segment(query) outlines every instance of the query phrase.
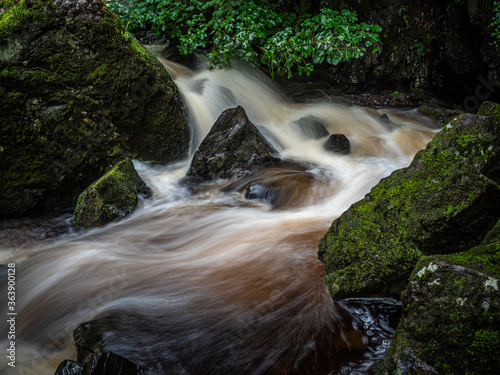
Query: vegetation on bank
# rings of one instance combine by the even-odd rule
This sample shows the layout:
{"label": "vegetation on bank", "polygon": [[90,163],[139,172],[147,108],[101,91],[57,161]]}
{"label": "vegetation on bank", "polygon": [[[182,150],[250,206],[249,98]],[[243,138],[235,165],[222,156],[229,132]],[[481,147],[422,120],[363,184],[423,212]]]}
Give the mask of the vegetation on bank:
{"label": "vegetation on bank", "polygon": [[496,44],[500,43],[500,1],[495,1],[494,4],[493,14],[492,18],[492,22],[490,26],[492,31],[491,31],[493,36],[497,39]]}
{"label": "vegetation on bank", "polygon": [[[304,14],[288,11],[283,0],[271,3],[261,0],[251,0],[243,2],[233,2],[222,0],[190,0],[186,1],[160,0],[137,1],[129,0],[108,0],[107,4],[112,11],[118,14],[129,30],[148,29],[158,32],[169,32],[172,37],[178,38],[180,54],[188,54],[198,49],[204,49],[213,66],[228,67],[232,58],[237,58],[253,64],[267,67],[272,75],[276,74],[292,76],[293,72],[310,74],[314,69],[314,65],[324,63],[335,64],[362,56],[371,46],[379,42],[380,26],[359,22],[355,13],[346,10],[338,11],[324,7],[318,15]],[[379,50],[376,45],[372,51]]]}

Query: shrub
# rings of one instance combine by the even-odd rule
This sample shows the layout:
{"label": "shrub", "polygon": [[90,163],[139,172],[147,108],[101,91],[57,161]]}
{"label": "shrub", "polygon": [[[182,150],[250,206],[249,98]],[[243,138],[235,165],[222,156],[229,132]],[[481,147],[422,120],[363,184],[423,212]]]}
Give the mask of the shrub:
{"label": "shrub", "polygon": [[[280,1],[270,4],[262,0],[233,1],[221,0],[186,0],[182,1],[164,0],[108,0],[108,7],[119,16],[131,31],[139,29],[150,29],[157,32],[170,32],[172,37],[178,38],[180,52],[187,55],[197,49],[205,49],[209,60],[214,66],[223,67],[229,66],[231,59],[236,58],[244,60],[254,65],[265,65],[270,71],[271,75],[278,74],[291,76],[295,69],[299,74],[312,72],[315,64],[327,63],[334,64],[362,56],[370,46],[379,41],[380,26],[358,22],[357,15],[345,9],[340,12],[327,8],[322,9],[318,15],[300,15],[284,10]],[[377,51],[379,47],[373,46],[373,52]]]}

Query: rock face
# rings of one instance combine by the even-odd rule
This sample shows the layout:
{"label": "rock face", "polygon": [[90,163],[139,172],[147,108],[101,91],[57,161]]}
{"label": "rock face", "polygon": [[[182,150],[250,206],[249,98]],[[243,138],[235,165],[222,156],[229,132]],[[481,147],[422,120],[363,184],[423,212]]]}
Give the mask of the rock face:
{"label": "rock face", "polygon": [[461,1],[447,0],[439,2],[416,2],[409,0],[360,1],[354,0],[329,0],[327,4],[336,9],[347,8],[357,13],[360,20],[381,25],[383,29],[380,46],[381,50],[376,53],[367,52],[364,57],[339,64],[331,69],[330,74],[337,85],[364,90],[371,88],[410,91],[414,96],[423,98],[421,93],[432,91],[451,96],[454,102],[469,111],[477,109],[478,103],[486,98],[498,100],[499,91],[495,92],[494,85],[500,85],[500,44],[495,45],[490,26],[494,12],[493,2],[480,0]]}
{"label": "rock face", "polygon": [[124,216],[133,211],[138,203],[138,195],[149,196],[151,192],[134,168],[131,159],[126,159],[118,164],[107,173],[81,193],[78,199],[73,218],[76,227],[81,227],[86,228],[103,225]]}
{"label": "rock face", "polygon": [[127,32],[119,21],[100,0],[16,1],[5,1],[0,18],[0,131],[0,217],[45,212],[73,206],[82,190],[104,173],[105,169],[126,157],[159,162],[173,161],[187,155],[190,137],[184,109],[177,89],[164,67]]}
{"label": "rock face", "polygon": [[500,217],[500,106],[487,104],[480,108],[480,115],[461,115],[442,130],[426,148],[418,153],[409,167],[396,171],[390,176],[384,179],[362,200],[354,204],[334,222],[328,232],[320,242],[318,256],[325,263],[327,274],[326,283],[332,295],[338,297],[361,295],[388,295],[397,296],[404,288],[415,265],[423,254],[448,254],[462,252],[478,244]]}
{"label": "rock face", "polygon": [[195,154],[188,172],[187,176],[204,180],[219,178],[229,178],[241,170],[250,170],[255,167],[260,166],[270,165],[281,160],[275,156],[277,152],[249,120],[243,108],[239,106],[223,112],[217,120],[210,131],[201,144]]}

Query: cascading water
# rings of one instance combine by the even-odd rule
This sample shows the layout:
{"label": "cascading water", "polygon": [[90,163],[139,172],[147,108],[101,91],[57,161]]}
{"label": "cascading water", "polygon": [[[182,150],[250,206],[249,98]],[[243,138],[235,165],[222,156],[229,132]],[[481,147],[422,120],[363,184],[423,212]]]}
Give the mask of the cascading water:
{"label": "cascading water", "polygon": [[[144,200],[135,212],[121,221],[83,232],[71,231],[69,215],[38,221],[6,221],[0,228],[0,263],[16,263],[16,369],[11,368],[5,355],[0,356],[0,373],[5,374],[52,374],[63,359],[77,359],[71,334],[81,323],[95,320],[103,335],[102,349],[122,355],[155,373],[196,374],[317,374],[371,373],[366,359],[377,355],[388,341],[387,331],[372,339],[368,333],[377,331],[366,323],[378,320],[354,302],[339,304],[333,302],[323,282],[324,268],[317,258],[317,243],[334,219],[365,194],[383,177],[408,164],[417,150],[422,149],[437,131],[433,124],[413,111],[378,110],[324,103],[309,105],[291,103],[278,94],[263,78],[248,68],[191,71],[167,61],[162,61],[173,76],[184,98],[194,130],[194,150],[223,110],[239,105],[244,107],[250,119],[277,149],[285,163],[239,180],[219,180],[193,190],[182,183],[190,160],[161,167],[135,163],[137,169],[154,193],[153,198]],[[339,133],[346,135],[351,143],[351,155],[337,155],[323,149],[324,139],[309,138],[300,128],[300,120],[309,116],[321,121],[330,134]],[[273,207],[267,201],[246,199],[244,195],[252,184],[266,186],[285,199]],[[11,343],[6,334],[8,326],[3,318],[1,347],[4,354]],[[6,316],[7,302],[3,291],[0,310]]]}

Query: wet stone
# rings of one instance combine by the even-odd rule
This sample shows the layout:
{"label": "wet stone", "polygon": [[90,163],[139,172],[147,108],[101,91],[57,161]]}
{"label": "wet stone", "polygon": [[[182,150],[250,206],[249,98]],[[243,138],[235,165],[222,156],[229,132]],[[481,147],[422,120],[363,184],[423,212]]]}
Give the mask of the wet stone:
{"label": "wet stone", "polygon": [[309,139],[320,139],[329,135],[329,133],[325,126],[321,120],[314,116],[305,116],[296,121],[292,123],[293,127],[304,136]]}
{"label": "wet stone", "polygon": [[347,155],[350,153],[350,143],[348,139],[345,135],[341,134],[332,134],[327,140],[324,144],[324,148],[327,150],[338,154]]}

